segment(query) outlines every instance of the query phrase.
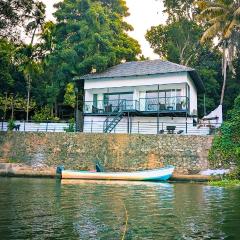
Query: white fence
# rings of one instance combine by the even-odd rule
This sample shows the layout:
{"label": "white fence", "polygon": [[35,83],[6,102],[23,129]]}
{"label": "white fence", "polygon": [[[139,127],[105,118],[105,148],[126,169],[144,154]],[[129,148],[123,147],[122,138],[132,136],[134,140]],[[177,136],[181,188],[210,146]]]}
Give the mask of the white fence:
{"label": "white fence", "polygon": [[[159,126],[156,122],[134,122],[130,125],[129,126],[126,120],[127,119],[122,119],[112,131],[112,133],[121,133],[144,134],[157,134],[157,133],[159,129],[159,133],[163,134],[167,134],[170,132],[167,130],[169,126],[174,126],[174,131],[170,133],[176,134],[189,135],[208,135],[215,134],[216,130],[220,125],[210,125],[212,126],[204,125],[197,125],[195,126],[191,123],[183,123],[163,122],[159,122]],[[93,121],[85,121],[84,124],[84,132],[91,133],[102,133],[104,128],[104,122],[102,121],[95,121],[91,120]]]}
{"label": "white fence", "polygon": [[[64,129],[69,127],[69,123],[54,123],[50,122],[40,123],[26,122],[16,121],[15,123],[16,125],[20,125],[19,127],[19,131],[28,132],[65,132],[65,130]],[[8,129],[7,127],[8,123],[6,122],[1,122],[0,125],[0,131],[7,131]],[[16,130],[17,129],[13,130],[16,131]]]}

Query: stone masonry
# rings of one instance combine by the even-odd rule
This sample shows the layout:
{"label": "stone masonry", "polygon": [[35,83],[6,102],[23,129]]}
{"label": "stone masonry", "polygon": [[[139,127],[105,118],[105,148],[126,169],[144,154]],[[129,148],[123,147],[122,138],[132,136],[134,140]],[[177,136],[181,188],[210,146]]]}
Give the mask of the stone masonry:
{"label": "stone masonry", "polygon": [[0,133],[0,156],[1,162],[22,163],[35,167],[55,167],[58,165],[64,165],[66,169],[84,169],[86,170],[93,169],[95,165],[95,161],[99,161],[107,169],[116,171],[120,170],[127,171],[135,170],[152,169],[168,165],[175,165],[178,173],[188,173],[197,172],[208,167],[208,152],[211,147],[213,136],[196,136],[174,135],[138,135],[116,134],[95,134],[73,133],[35,133],[13,132]]}

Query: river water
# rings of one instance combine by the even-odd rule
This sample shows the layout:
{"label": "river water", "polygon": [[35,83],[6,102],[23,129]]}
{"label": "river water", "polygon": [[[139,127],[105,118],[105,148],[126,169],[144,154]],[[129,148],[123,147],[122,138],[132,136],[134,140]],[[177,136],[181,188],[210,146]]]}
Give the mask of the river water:
{"label": "river water", "polygon": [[177,239],[240,239],[240,188],[228,188],[212,187],[202,184],[180,183],[175,184],[163,183],[85,181],[72,181],[66,180],[62,182],[50,179],[30,179],[0,178],[0,240],[17,239],[95,239],[145,239],[154,239],[158,240]]}

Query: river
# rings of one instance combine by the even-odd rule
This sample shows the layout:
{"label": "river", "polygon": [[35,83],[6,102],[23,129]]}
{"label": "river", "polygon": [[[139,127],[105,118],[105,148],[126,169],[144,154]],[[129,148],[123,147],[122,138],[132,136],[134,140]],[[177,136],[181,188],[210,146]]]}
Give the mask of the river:
{"label": "river", "polygon": [[156,240],[175,239],[240,239],[240,188],[227,188],[213,187],[202,184],[184,183],[178,183],[174,184],[164,183],[89,181],[72,181],[66,180],[61,182],[52,179],[0,178],[0,240],[17,239],[79,239],[83,240],[96,239],[114,240],[119,239],[152,239]]}

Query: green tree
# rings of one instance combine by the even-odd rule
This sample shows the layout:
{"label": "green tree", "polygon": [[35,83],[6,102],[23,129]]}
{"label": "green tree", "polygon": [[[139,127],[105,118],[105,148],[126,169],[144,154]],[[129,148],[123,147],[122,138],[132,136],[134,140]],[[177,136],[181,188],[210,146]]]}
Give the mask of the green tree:
{"label": "green tree", "polygon": [[206,22],[207,30],[203,34],[201,38],[201,42],[205,42],[208,39],[212,39],[218,37],[222,44],[223,52],[223,67],[222,65],[224,79],[223,82],[220,103],[221,106],[223,103],[224,95],[226,86],[227,74],[227,68],[228,66],[232,67],[232,62],[234,54],[234,35],[235,31],[237,31],[240,26],[240,2],[237,0],[221,0],[207,1],[203,1],[197,1],[197,4],[201,12],[199,15],[199,19]]}
{"label": "green tree", "polygon": [[187,18],[189,20],[193,20],[196,12],[196,8],[194,4],[195,0],[165,0],[163,1],[165,9],[164,11],[168,16],[168,23],[178,22],[179,21],[183,18]]}
{"label": "green tree", "polygon": [[26,28],[27,32],[31,34],[31,41],[29,45],[23,50],[25,50],[25,54],[24,59],[26,60],[22,62],[23,73],[25,77],[27,85],[27,104],[26,117],[26,121],[30,120],[29,119],[30,101],[30,94],[32,81],[32,77],[35,72],[39,72],[41,70],[41,66],[37,61],[36,63],[36,58],[38,57],[35,50],[37,50],[36,46],[33,46],[35,36],[38,28],[43,26],[45,18],[45,10],[46,6],[42,2],[36,1],[32,10],[31,14],[29,15],[30,21],[27,25]]}
{"label": "green tree", "polygon": [[136,40],[128,36],[127,32],[133,29],[130,25],[125,22],[124,18],[129,15],[125,0],[66,0],[55,5],[57,10],[54,14],[56,18],[56,24],[52,25],[46,36],[43,30],[42,35],[42,40],[51,53],[45,57],[44,64],[45,78],[46,84],[45,91],[48,104],[54,108],[55,115],[57,115],[57,110],[58,102],[64,102],[65,86],[76,76],[91,73],[94,69],[99,72],[103,71],[107,68],[126,60],[137,60],[138,55],[141,53],[140,46]]}
{"label": "green tree", "polygon": [[34,6],[32,10],[32,11],[28,17],[31,20],[27,23],[26,30],[28,34],[31,34],[31,41],[30,46],[34,45],[33,44],[36,33],[39,27],[42,27],[45,21],[46,5],[39,1],[36,1],[33,6]]}
{"label": "green tree", "polygon": [[33,0],[0,0],[0,36],[2,37],[13,38],[15,39],[19,37],[19,35],[17,32],[16,26],[21,26],[26,19],[28,14],[31,12],[34,2]]}
{"label": "green tree", "polygon": [[72,107],[73,108],[75,107],[76,101],[76,96],[75,92],[74,85],[73,83],[68,83],[66,87],[66,91],[64,97],[64,103]]}
{"label": "green tree", "polygon": [[14,46],[7,41],[8,40],[0,39],[0,90],[3,94],[6,90],[6,92],[14,86],[14,82],[15,82],[11,74],[13,66],[12,60],[14,55]]}
{"label": "green tree", "polygon": [[148,30],[146,34],[146,38],[149,42],[155,53],[159,55],[160,57],[176,63],[179,63],[185,65],[189,65],[189,63],[193,61],[198,57],[199,49],[199,39],[202,33],[202,29],[195,23],[186,19],[181,19],[180,21],[171,23],[167,25],[160,25],[152,27]]}
{"label": "green tree", "polygon": [[127,35],[127,31],[132,30],[132,27],[124,21],[124,17],[128,15],[125,1],[113,0],[109,1],[83,0],[66,0],[56,5],[57,10],[54,14],[57,20],[56,31],[56,39],[57,43],[55,54],[62,58],[62,70],[73,76],[89,73],[95,68],[98,72],[104,70],[109,67],[119,63],[123,60],[136,60],[136,56],[141,53],[140,47],[136,40],[133,39]]}

